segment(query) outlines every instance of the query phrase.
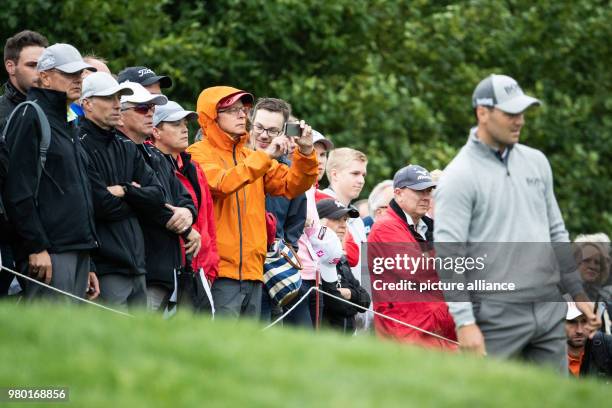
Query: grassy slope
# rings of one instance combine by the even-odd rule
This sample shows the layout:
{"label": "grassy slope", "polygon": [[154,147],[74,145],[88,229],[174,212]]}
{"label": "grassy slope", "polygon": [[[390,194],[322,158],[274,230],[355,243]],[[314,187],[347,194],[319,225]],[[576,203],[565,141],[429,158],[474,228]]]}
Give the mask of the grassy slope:
{"label": "grassy slope", "polygon": [[522,406],[606,406],[612,399],[612,388],[596,382],[564,380],[554,373],[514,363],[472,359],[465,356],[442,354],[379,341],[373,338],[348,338],[326,333],[314,334],[284,329],[275,329],[264,332],[255,324],[214,323],[186,315],[167,321],[148,315],[127,318],[88,308],[62,308],[38,305],[26,308],[0,303],[0,386],[70,386],[70,403],[57,406],[101,407],[248,406],[316,406],[353,407],[411,406],[422,407],[458,406]]}

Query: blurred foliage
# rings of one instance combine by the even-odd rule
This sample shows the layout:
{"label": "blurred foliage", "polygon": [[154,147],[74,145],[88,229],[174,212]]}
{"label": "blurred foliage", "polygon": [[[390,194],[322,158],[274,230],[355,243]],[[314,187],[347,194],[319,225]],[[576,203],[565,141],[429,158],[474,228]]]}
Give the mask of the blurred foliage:
{"label": "blurred foliage", "polygon": [[472,90],[479,80],[491,73],[504,73],[517,79],[525,91],[545,101],[542,107],[528,112],[522,141],[545,152],[554,167],[556,194],[569,230],[574,234],[583,232],[612,231],[612,212],[610,202],[612,190],[612,118],[611,69],[612,10],[608,1],[580,0],[570,2],[513,0],[431,1],[279,0],[143,1],[68,0],[61,2],[4,0],[0,18],[2,39],[26,27],[46,34],[51,42],[71,42],[84,53],[93,52],[108,59],[114,73],[129,65],[145,65],[172,77],[175,83],[168,96],[193,109],[199,92],[210,85],[227,84],[251,91],[257,96],[276,96],[290,101],[296,114],[333,139],[337,146],[349,145],[367,153],[370,160],[365,194],[380,180],[391,177],[396,169],[408,163],[417,163],[431,169],[444,167],[465,141],[474,120],[470,103]]}

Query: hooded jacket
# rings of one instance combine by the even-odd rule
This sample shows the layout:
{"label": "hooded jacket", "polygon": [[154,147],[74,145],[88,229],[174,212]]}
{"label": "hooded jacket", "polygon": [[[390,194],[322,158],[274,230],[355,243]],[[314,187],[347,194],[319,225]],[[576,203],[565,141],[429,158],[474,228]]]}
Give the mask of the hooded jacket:
{"label": "hooded jacket", "polygon": [[[454,322],[445,303],[441,297],[438,301],[388,302],[374,301],[374,307],[375,311],[456,341]],[[376,245],[376,243],[413,243],[422,242],[426,244],[431,244],[433,231],[433,220],[423,216],[423,221],[428,225],[427,241],[422,238],[407,221],[403,211],[393,199],[386,212],[382,214],[373,226],[368,238],[368,257],[378,255],[382,253],[387,257],[394,255],[396,250],[389,246]],[[428,347],[447,349],[457,348],[451,343],[412,329],[389,320],[375,316],[375,330],[379,336],[392,338],[405,342],[414,343]],[[436,271],[431,269],[422,268],[415,272],[414,278],[424,280],[437,280]],[[411,252],[410,245],[406,245],[407,250]]]}
{"label": "hooded jacket", "polygon": [[91,187],[86,173],[87,156],[77,136],[76,130],[67,120],[67,104],[66,93],[33,87],[28,94],[28,99],[36,102],[46,114],[51,128],[51,140],[47,154],[45,167],[40,177],[38,198],[35,197],[39,159],[38,142],[40,138],[40,127],[35,111],[30,107],[23,108],[24,112],[16,117],[10,128],[11,152],[4,194],[6,210],[18,236],[15,247],[15,255],[17,260],[27,259],[28,255],[46,250],[50,253],[58,253],[81,250],[90,250],[98,246],[94,223],[94,214]]}
{"label": "hooded jacket", "polygon": [[203,140],[192,145],[187,149],[194,161],[200,164],[205,173],[213,198],[217,235],[217,243],[220,259],[219,272],[218,276],[239,280],[262,280],[263,268],[266,252],[265,195],[270,194],[293,198],[303,193],[315,183],[317,174],[317,161],[314,151],[308,156],[304,156],[296,149],[293,155],[291,168],[283,165],[272,159],[263,151],[254,151],[245,146],[249,135],[245,132],[237,142],[217,125],[217,105],[223,98],[241,91],[235,88],[222,86],[205,89],[199,96],[197,104],[198,120],[203,132]]}

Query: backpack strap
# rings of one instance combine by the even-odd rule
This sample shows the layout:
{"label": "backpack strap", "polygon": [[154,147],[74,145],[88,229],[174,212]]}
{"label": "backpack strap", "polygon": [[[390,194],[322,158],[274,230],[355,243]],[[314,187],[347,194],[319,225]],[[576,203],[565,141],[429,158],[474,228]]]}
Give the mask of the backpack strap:
{"label": "backpack strap", "polygon": [[46,163],[47,154],[51,140],[51,131],[49,122],[45,114],[40,106],[36,103],[32,101],[27,101],[24,103],[30,102],[30,105],[33,106],[37,114],[38,118],[41,128],[41,137],[39,141],[39,161],[40,165],[37,169],[37,181],[35,191],[35,196],[37,200],[38,194],[40,185],[41,175]]}
{"label": "backpack strap", "polygon": [[[36,201],[37,201],[40,184],[40,179],[46,163],[48,149],[51,142],[51,130],[49,122],[42,108],[34,101],[27,100],[17,105],[10,115],[5,124],[2,134],[2,138],[7,142],[7,146],[10,150],[11,143],[6,138],[10,124],[17,112],[23,107],[32,106],[36,114],[40,127],[41,132],[39,142],[39,165],[37,168],[37,174],[36,185],[34,195]],[[26,109],[24,109],[22,115],[25,115]]]}

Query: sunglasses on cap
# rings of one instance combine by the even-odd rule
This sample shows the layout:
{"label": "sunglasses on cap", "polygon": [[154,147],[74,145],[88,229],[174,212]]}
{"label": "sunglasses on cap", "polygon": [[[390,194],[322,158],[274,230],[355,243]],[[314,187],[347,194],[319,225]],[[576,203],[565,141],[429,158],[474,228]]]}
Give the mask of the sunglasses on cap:
{"label": "sunglasses on cap", "polygon": [[135,111],[137,113],[144,115],[151,111],[155,109],[155,104],[136,104],[138,105],[127,107],[122,109],[123,111],[131,109]]}

